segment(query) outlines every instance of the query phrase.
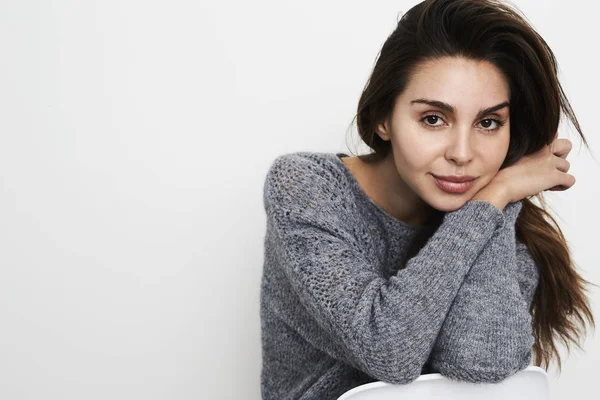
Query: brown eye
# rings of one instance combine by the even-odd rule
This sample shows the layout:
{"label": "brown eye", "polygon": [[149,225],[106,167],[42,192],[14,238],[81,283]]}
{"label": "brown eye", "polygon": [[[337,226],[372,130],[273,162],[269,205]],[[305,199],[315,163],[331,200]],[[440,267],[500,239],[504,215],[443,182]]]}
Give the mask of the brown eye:
{"label": "brown eye", "polygon": [[431,127],[433,128],[438,127],[443,125],[435,124],[438,122],[443,119],[442,118],[442,117],[438,115],[434,114],[429,114],[420,119],[421,124],[422,124],[427,127]]}
{"label": "brown eye", "polygon": [[[504,126],[505,122],[500,120],[491,118],[487,118],[487,119],[482,120],[481,123],[483,126],[485,131],[490,132],[494,132],[498,130],[503,126]],[[490,126],[488,124],[496,123],[497,126],[494,128],[488,128],[486,125]],[[484,122],[488,121],[487,122],[487,123]]]}

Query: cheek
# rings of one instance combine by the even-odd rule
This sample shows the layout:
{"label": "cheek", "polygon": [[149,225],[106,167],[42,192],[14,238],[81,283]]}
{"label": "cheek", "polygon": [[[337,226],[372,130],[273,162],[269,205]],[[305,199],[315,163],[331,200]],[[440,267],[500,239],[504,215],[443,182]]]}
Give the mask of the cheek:
{"label": "cheek", "polygon": [[482,149],[481,154],[485,155],[482,159],[487,169],[491,169],[498,170],[504,161],[506,157],[508,151],[509,143],[509,138],[502,138],[499,140],[491,142]]}
{"label": "cheek", "polygon": [[431,164],[443,150],[440,146],[440,140],[431,140],[435,137],[412,132],[408,129],[405,129],[402,135],[396,135],[392,141],[393,151],[397,166],[402,168],[405,174],[409,174],[415,172],[429,171]]}

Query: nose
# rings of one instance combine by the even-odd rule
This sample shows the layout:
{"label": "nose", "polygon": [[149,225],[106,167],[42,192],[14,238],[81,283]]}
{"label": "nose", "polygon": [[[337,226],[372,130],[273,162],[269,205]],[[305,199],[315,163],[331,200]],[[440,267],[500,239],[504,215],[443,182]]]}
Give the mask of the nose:
{"label": "nose", "polygon": [[463,165],[467,164],[472,160],[474,152],[472,148],[472,142],[471,144],[472,134],[470,128],[461,128],[455,126],[450,136],[449,143],[446,150],[445,158],[449,161],[457,165]]}

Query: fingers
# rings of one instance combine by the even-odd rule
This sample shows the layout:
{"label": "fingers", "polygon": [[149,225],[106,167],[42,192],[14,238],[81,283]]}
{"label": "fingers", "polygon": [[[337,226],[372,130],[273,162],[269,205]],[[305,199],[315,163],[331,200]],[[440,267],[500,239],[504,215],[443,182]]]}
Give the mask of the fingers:
{"label": "fingers", "polygon": [[564,183],[562,184],[556,185],[551,188],[547,189],[549,191],[563,191],[568,189],[574,185],[576,181],[575,177],[574,176],[569,174],[565,174],[563,178]]}
{"label": "fingers", "polygon": [[552,142],[550,148],[552,153],[558,157],[564,158],[568,155],[572,148],[572,144],[570,140],[564,138],[560,138]]}
{"label": "fingers", "polygon": [[565,173],[570,169],[570,162],[567,160],[563,158],[559,157],[555,157],[554,160],[554,164],[557,169]]}
{"label": "fingers", "polygon": [[567,173],[570,168],[570,162],[566,158],[572,148],[572,144],[570,140],[566,139],[555,139],[550,146],[550,152],[554,155],[553,160],[555,168],[560,171],[559,176],[560,183],[546,190],[549,191],[563,191],[568,189],[574,185],[576,180],[574,176]]}
{"label": "fingers", "polygon": [[574,176],[570,174],[565,174],[565,178],[564,176],[565,182],[562,186],[569,188],[573,186],[575,184],[576,180]]}
{"label": "fingers", "polygon": [[[574,175],[566,173],[565,171],[559,172],[557,169],[556,174],[557,177],[556,180],[558,184],[546,190],[551,191],[563,191],[568,189],[574,185],[576,181]],[[561,160],[566,162],[568,161],[557,158],[557,160]],[[568,166],[566,169],[568,170]]]}

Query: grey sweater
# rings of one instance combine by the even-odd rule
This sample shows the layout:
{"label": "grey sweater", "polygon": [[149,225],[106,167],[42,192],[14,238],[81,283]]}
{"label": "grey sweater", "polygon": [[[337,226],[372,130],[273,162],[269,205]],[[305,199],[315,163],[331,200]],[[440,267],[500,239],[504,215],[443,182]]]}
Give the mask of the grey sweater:
{"label": "grey sweater", "polygon": [[381,381],[396,384],[409,384],[422,373],[438,372],[450,379],[474,382],[497,382],[527,367],[531,361],[531,351],[534,340],[529,309],[539,278],[537,268],[524,244],[516,239],[515,222],[522,205],[521,201],[508,204],[503,211],[483,200],[469,200],[458,210],[446,213],[440,226],[417,255],[409,259],[404,269],[399,264],[410,240],[419,230],[390,215],[370,199],[340,159],[341,153],[296,152],[278,156],[269,168],[264,185],[264,206],[267,218],[260,303],[262,354],[261,391],[264,400],[309,399],[333,400],[349,389],[368,382]]}

